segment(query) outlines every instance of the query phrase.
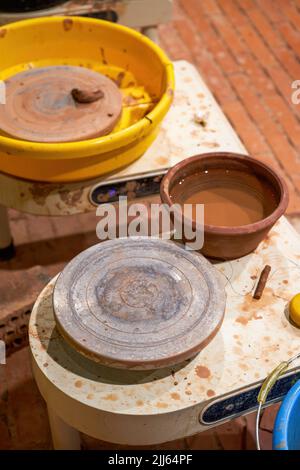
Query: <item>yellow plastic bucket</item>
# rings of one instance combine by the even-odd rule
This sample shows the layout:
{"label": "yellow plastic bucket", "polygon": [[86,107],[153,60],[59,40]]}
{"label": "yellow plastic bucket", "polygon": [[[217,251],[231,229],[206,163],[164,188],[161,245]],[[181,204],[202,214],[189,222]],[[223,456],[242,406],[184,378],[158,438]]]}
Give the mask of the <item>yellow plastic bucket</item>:
{"label": "yellow plastic bucket", "polygon": [[156,137],[159,125],[171,105],[174,91],[174,80],[173,65],[162,50],[148,38],[129,28],[112,23],[88,18],[72,17],[46,17],[9,24],[0,29],[0,80],[4,80],[22,71],[32,68],[53,65],[74,65],[87,67],[105,74],[117,82],[123,95],[123,108],[121,120],[111,134],[97,138],[78,142],[62,143],[38,143],[17,139],[0,132],[0,171],[20,177],[38,181],[59,182],[77,181],[92,178],[118,169],[129,164],[141,156]]}

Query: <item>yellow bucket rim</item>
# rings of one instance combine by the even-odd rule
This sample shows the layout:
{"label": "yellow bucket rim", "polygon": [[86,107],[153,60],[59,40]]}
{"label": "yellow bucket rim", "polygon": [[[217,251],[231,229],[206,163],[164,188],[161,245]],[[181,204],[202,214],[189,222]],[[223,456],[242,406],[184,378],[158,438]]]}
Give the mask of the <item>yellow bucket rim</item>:
{"label": "yellow bucket rim", "polygon": [[[128,144],[142,137],[145,133],[150,132],[150,126],[158,124],[168,111],[173,99],[175,83],[174,71],[173,64],[163,50],[156,44],[144,35],[126,26],[109,22],[104,20],[74,16],[68,16],[67,18],[75,21],[98,26],[100,22],[106,28],[122,30],[133,37],[142,41],[155,52],[161,61],[165,68],[166,76],[166,89],[156,106],[143,118],[136,123],[125,129],[109,135],[77,142],[55,143],[43,143],[28,141],[0,135],[0,152],[2,147],[13,152],[27,153],[32,157],[38,158],[41,154],[46,155],[49,159],[68,158],[84,157],[99,154],[99,146],[101,143],[101,153],[105,153]],[[51,23],[61,23],[66,17],[62,16],[55,16],[21,20],[4,26],[8,31],[21,28],[24,24],[29,25]]]}

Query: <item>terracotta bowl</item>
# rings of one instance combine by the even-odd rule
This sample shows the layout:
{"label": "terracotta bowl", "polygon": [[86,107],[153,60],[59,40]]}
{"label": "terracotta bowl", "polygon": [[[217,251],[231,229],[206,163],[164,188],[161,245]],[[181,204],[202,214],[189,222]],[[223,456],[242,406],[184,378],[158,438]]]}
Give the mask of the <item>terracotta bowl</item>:
{"label": "terracotta bowl", "polygon": [[[169,170],[162,181],[160,191],[162,202],[171,206],[175,203],[183,204],[190,201],[188,197],[193,196],[192,191],[198,194],[201,200],[201,192],[206,188],[208,184],[221,186],[227,187],[231,183],[240,192],[245,188],[245,193],[261,205],[262,211],[253,222],[231,225],[225,224],[224,214],[228,214],[228,219],[232,216],[231,207],[222,201],[223,207],[204,205],[204,244],[201,252],[206,256],[211,258],[227,260],[238,258],[248,254],[253,251],[264,238],[275,223],[286,210],[288,203],[288,191],[285,183],[282,179],[273,169],[261,162],[245,155],[223,152],[217,152],[191,157],[181,162]],[[207,220],[211,219],[212,214],[215,220],[214,224],[206,224]],[[238,193],[242,197],[236,197],[234,203],[238,200],[243,200],[243,193]],[[175,209],[173,218],[176,218],[177,211]],[[246,201],[242,209],[248,206]],[[214,213],[208,213],[214,207]],[[196,228],[194,220],[192,229]]]}

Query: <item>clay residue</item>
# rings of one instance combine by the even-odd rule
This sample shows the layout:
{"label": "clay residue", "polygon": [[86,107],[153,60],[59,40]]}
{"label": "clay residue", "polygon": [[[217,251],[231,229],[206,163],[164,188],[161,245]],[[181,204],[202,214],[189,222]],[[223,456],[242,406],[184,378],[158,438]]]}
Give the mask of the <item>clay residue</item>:
{"label": "clay residue", "polygon": [[5,28],[0,28],[0,39],[5,37],[7,33],[7,29]]}
{"label": "clay residue", "polygon": [[234,347],[233,350],[234,354],[239,355],[243,355],[244,353],[243,354],[243,349],[240,347]]}
{"label": "clay residue", "polygon": [[175,400],[180,400],[180,396],[179,393],[173,392],[175,393],[171,393],[171,398]]}
{"label": "clay residue", "polygon": [[210,389],[206,391],[206,393],[208,397],[216,396],[214,395],[216,394],[214,390]]}
{"label": "clay residue", "polygon": [[263,318],[261,314],[261,310],[267,307],[269,309],[276,301],[277,296],[274,293],[272,288],[266,287],[260,300],[253,299],[252,292],[245,295],[243,304],[242,304],[240,309],[245,313],[237,317],[235,321],[243,325],[247,325],[249,321],[254,320],[259,320]]}
{"label": "clay residue", "polygon": [[190,133],[191,137],[194,137],[198,139],[199,137],[199,131],[194,130]]}
{"label": "clay residue", "polygon": [[81,380],[79,380],[75,381],[75,384],[74,384],[76,388],[81,388],[83,384]]}
{"label": "clay residue", "polygon": [[174,95],[174,91],[171,87],[169,88],[168,88],[166,93],[168,94],[166,95],[173,97]]}
{"label": "clay residue", "polygon": [[104,397],[104,400],[112,401],[116,401],[118,400],[118,396],[116,394],[112,393],[107,395]]}
{"label": "clay residue", "polygon": [[61,186],[56,184],[38,183],[33,183],[29,188],[29,192],[31,193],[32,197],[37,204],[40,205],[44,205],[45,199],[53,192],[60,188]]}
{"label": "clay residue", "polygon": [[130,95],[128,95],[123,98],[123,102],[124,106],[130,106],[137,105],[138,103],[138,99],[137,99]]}
{"label": "clay residue", "polygon": [[189,396],[193,394],[192,393],[190,390],[186,390],[185,393],[185,394]]}
{"label": "clay residue", "polygon": [[273,232],[273,233],[270,234],[270,233],[266,236],[262,244],[262,249],[266,249],[271,246],[276,246],[276,242],[275,237],[276,239],[276,233]]}
{"label": "clay residue", "polygon": [[166,157],[157,157],[159,158],[155,158],[157,159],[155,160],[157,164],[162,165],[167,165],[168,163],[168,158]]}
{"label": "clay residue", "polygon": [[72,192],[64,191],[59,191],[59,194],[61,199],[65,204],[66,205],[73,208],[81,199],[83,193],[83,189],[82,188],[80,189]]}
{"label": "clay residue", "polygon": [[88,398],[89,400],[94,398],[94,394],[93,393],[89,393],[87,396],[87,400]]}
{"label": "clay residue", "polygon": [[115,81],[116,85],[120,88],[122,87],[122,83],[125,76],[125,72],[121,71],[117,76],[116,80]]}
{"label": "clay residue", "polygon": [[39,335],[35,328],[36,327],[33,327],[29,326],[28,331],[29,336],[36,339],[39,339]]}
{"label": "clay residue", "polygon": [[75,102],[81,104],[89,104],[104,98],[104,93],[100,88],[95,90],[85,89],[74,88],[71,90],[71,94]]}
{"label": "clay residue", "polygon": [[272,354],[276,352],[280,349],[280,345],[278,344],[272,344],[263,349],[263,355],[267,355]]}
{"label": "clay residue", "polygon": [[168,406],[168,404],[163,402],[157,402],[156,404],[157,408],[167,408]]}
{"label": "clay residue", "polygon": [[242,316],[240,316],[236,319],[236,323],[237,322],[243,325],[247,325],[249,320],[250,319]]}
{"label": "clay residue", "polygon": [[100,47],[100,51],[102,59],[102,63],[105,65],[109,64],[108,63],[108,62],[105,56],[105,52],[103,47]]}
{"label": "clay residue", "polygon": [[72,29],[73,25],[73,20],[69,18],[65,18],[63,21],[63,27],[65,31],[70,31]]}
{"label": "clay residue", "polygon": [[207,367],[199,365],[195,369],[196,375],[200,378],[209,378],[211,376],[211,372],[210,371]]}
{"label": "clay residue", "polygon": [[136,403],[137,406],[143,406],[144,402],[141,400],[137,400]]}
{"label": "clay residue", "polygon": [[276,449],[278,450],[285,449],[287,447],[287,443],[283,438],[283,440],[279,442],[276,446]]}
{"label": "clay residue", "polygon": [[215,148],[220,147],[220,144],[215,142],[203,142],[203,145],[209,148]]}

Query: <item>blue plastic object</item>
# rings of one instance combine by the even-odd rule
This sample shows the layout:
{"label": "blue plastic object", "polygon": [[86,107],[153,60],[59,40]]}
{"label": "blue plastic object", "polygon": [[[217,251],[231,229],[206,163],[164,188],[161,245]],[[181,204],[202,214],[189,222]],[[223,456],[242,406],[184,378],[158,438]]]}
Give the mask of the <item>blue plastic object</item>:
{"label": "blue plastic object", "polygon": [[275,423],[273,433],[273,450],[300,450],[300,379],[293,386],[285,397],[278,412]]}

